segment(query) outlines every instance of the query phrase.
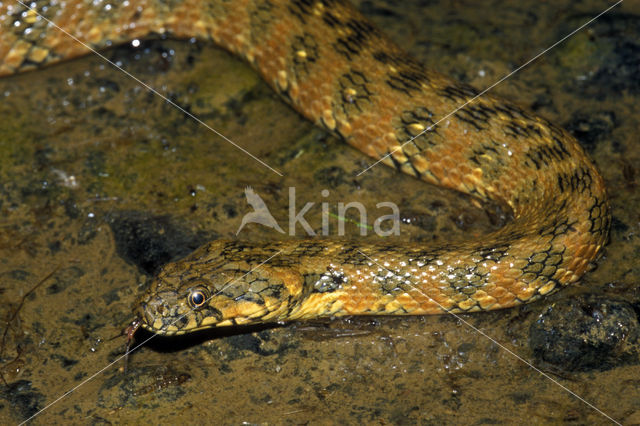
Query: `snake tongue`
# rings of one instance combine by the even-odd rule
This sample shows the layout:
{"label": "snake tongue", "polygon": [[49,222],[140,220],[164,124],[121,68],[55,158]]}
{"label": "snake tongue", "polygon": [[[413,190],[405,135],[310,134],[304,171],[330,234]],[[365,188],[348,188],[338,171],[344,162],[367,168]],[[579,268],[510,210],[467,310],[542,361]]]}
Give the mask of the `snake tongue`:
{"label": "snake tongue", "polygon": [[127,336],[126,351],[124,361],[124,373],[127,373],[128,362],[131,346],[135,337],[135,333],[140,327],[142,323],[139,317],[136,317],[131,323],[125,330]]}

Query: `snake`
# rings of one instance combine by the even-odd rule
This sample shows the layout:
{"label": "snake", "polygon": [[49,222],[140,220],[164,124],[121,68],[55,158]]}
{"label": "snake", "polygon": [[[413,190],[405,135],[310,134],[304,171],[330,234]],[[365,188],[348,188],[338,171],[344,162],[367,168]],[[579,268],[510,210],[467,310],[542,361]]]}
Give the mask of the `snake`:
{"label": "snake", "polygon": [[426,182],[467,194],[478,203],[495,203],[511,213],[511,221],[481,237],[430,244],[419,243],[357,242],[326,239],[294,239],[275,241],[214,240],[182,259],[164,266],[135,304],[135,326],[160,335],[178,335],[215,327],[271,323],[349,315],[419,315],[478,312],[511,307],[537,300],[579,280],[595,263],[607,241],[611,221],[610,206],[602,176],[576,140],[568,131],[509,101],[479,91],[422,65],[399,47],[349,3],[339,0],[143,0],[139,1],[49,0],[26,3],[0,1],[0,76],[33,69],[143,37],[166,36],[181,39],[195,38],[212,42],[246,60],[279,95],[301,115],[372,158]]}

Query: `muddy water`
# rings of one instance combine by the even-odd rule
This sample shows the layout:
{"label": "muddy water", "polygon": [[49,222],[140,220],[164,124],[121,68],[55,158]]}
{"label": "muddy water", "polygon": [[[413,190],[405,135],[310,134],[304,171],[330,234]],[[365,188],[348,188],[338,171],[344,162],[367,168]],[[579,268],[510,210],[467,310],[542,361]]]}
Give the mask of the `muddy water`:
{"label": "muddy water", "polygon": [[[337,236],[337,203],[359,201],[367,207],[367,224],[388,211],[375,208],[382,201],[397,203],[404,219],[398,241],[444,241],[484,232],[493,226],[486,213],[472,207],[464,197],[428,186],[381,166],[355,177],[370,161],[304,121],[276,97],[247,66],[210,45],[192,41],[154,40],[108,50],[104,54],[285,175],[280,177],[92,55],[43,70],[0,80],[0,374],[0,418],[10,423],[25,420],[73,388],[83,385],[34,419],[34,424],[176,423],[420,423],[606,423],[610,420],[590,405],[624,424],[640,424],[638,345],[640,222],[638,119],[640,48],[640,7],[629,0],[494,90],[570,129],[598,163],[611,194],[614,219],[610,245],[597,267],[575,286],[538,303],[504,311],[453,317],[360,318],[208,333],[185,339],[154,339],[133,354],[125,374],[122,360],[100,372],[123,354],[124,340],[119,334],[131,319],[133,305],[157,266],[214,237],[234,237],[247,207],[243,189],[251,185],[284,228],[288,225],[290,187],[295,187],[297,208],[315,202],[305,218],[317,230],[322,224],[321,202],[329,203],[331,237]],[[424,63],[482,89],[486,87],[607,7],[611,2],[420,1],[402,3],[362,1],[359,8]],[[240,239],[278,239],[282,234],[255,224],[242,229]],[[376,238],[370,230],[362,237],[354,215],[346,225],[347,238]]]}

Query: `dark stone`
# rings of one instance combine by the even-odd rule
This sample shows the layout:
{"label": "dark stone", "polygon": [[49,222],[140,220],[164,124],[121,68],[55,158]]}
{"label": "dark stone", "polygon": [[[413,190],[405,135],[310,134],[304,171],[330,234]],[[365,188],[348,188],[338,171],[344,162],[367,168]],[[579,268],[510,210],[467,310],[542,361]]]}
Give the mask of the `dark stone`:
{"label": "dark stone", "polygon": [[227,353],[230,360],[241,358],[247,355],[242,353],[246,351],[262,356],[283,355],[295,346],[295,343],[276,332],[275,333],[270,330],[264,330],[253,333],[247,333],[227,336],[223,342],[229,345],[230,349]]}
{"label": "dark stone", "polygon": [[637,77],[640,67],[640,45],[629,40],[615,44],[612,54],[611,60],[607,61],[594,76],[591,80],[594,85],[609,89],[609,93],[620,96],[626,92],[633,93],[638,93],[640,90],[640,83]]}
{"label": "dark stone", "polygon": [[[577,82],[578,87],[583,95],[591,97],[619,97],[626,93],[635,94],[640,93],[640,81],[637,77],[640,70],[640,46],[637,35],[640,28],[640,17],[633,14],[613,11],[602,16],[590,25],[590,44],[594,47],[593,52],[594,71],[583,80]],[[565,20],[567,25],[572,26],[592,18],[591,14],[580,14]]]}
{"label": "dark stone", "polygon": [[577,139],[585,150],[592,153],[595,149],[598,143],[605,141],[611,136],[611,131],[617,126],[615,113],[611,111],[600,111],[593,114],[586,114],[580,113],[574,114],[570,121],[565,124],[565,128]]}
{"label": "dark stone", "polygon": [[8,401],[12,408],[16,409],[23,420],[28,419],[42,409],[45,399],[44,395],[37,390],[37,388],[32,388],[32,382],[25,380],[19,380],[19,381],[3,386],[2,397]]}
{"label": "dark stone", "polygon": [[595,370],[604,371],[625,364],[634,364],[638,362],[638,349],[640,341],[640,328],[637,315],[632,306],[625,302],[594,296],[583,296],[572,299],[560,301],[548,307],[531,326],[529,344],[534,356],[539,363],[550,364],[566,371],[590,371]]}
{"label": "dark stone", "polygon": [[325,168],[321,169],[314,173],[314,179],[317,181],[330,188],[335,188],[341,184],[346,182],[346,172],[341,167],[335,166]]}
{"label": "dark stone", "polygon": [[436,228],[436,218],[434,215],[426,213],[410,211],[406,211],[403,209],[400,220],[404,224],[415,226],[426,231],[430,232],[434,232]]}
{"label": "dark stone", "polygon": [[154,274],[165,264],[183,257],[214,237],[196,233],[176,223],[168,216],[154,216],[144,212],[132,211],[123,211],[112,214],[108,220],[114,235],[118,254],[127,261],[135,265],[147,274]]}
{"label": "dark stone", "polygon": [[63,355],[59,354],[53,354],[51,357],[56,360],[60,363],[61,367],[68,371],[75,365],[80,361],[77,360],[68,358]]}
{"label": "dark stone", "polygon": [[238,213],[235,206],[231,204],[224,204],[222,207],[225,213],[228,218],[235,218],[238,214]]}
{"label": "dark stone", "polygon": [[614,232],[619,233],[623,233],[627,231],[628,231],[629,227],[628,225],[617,217],[613,215],[611,225],[611,230]]}

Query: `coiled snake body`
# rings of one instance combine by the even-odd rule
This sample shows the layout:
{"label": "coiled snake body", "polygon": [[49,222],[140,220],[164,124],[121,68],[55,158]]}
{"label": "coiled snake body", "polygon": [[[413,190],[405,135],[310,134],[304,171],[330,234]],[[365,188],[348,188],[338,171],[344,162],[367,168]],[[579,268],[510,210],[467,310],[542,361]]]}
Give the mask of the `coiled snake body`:
{"label": "coiled snake body", "polygon": [[608,202],[602,178],[575,139],[564,130],[508,102],[485,94],[434,126],[435,122],[477,95],[476,90],[423,67],[386,38],[350,5],[337,0],[208,1],[204,0],[99,2],[76,0],[64,2],[37,2],[37,13],[11,1],[0,3],[0,74],[10,74],[86,53],[88,49],[52,27],[39,13],[95,49],[152,34],[167,34],[179,38],[194,37],[209,40],[245,58],[284,99],[304,116],[375,159],[391,154],[384,162],[421,180],[467,193],[480,200],[495,202],[513,211],[513,220],[497,231],[478,239],[440,246],[413,246],[365,245],[317,240],[248,243],[230,240],[212,241],[185,259],[165,266],[136,309],[143,328],[159,334],[179,334],[208,327],[329,316],[364,314],[430,314],[498,309],[532,301],[578,280],[601,251],[608,234],[610,219]]}

